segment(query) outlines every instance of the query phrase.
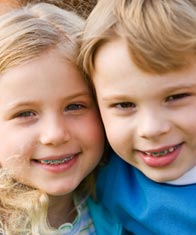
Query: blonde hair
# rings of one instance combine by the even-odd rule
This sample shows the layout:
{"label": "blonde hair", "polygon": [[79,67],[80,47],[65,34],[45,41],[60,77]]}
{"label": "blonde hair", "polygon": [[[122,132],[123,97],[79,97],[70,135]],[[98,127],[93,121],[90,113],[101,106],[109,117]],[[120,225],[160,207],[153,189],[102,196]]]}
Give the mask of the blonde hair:
{"label": "blonde hair", "polygon": [[84,21],[72,12],[66,11],[52,5],[44,3],[39,4],[31,5],[15,10],[1,16],[0,17],[0,73],[9,68],[15,66],[39,56],[48,51],[53,50],[57,51],[60,54],[67,60],[75,64],[78,52],[79,44],[79,37],[84,25]]}
{"label": "blonde hair", "polygon": [[55,230],[51,229],[47,223],[47,219],[48,199],[47,195],[38,190],[29,187],[24,185],[17,182],[6,172],[2,169],[0,169],[0,234],[5,235],[36,235],[47,234],[52,235],[57,234]]}
{"label": "blonde hair", "polygon": [[24,3],[24,1],[29,2],[46,2],[54,4],[64,9],[71,9],[77,13],[79,15],[85,18],[87,18],[90,13],[95,5],[96,5],[97,1],[97,0],[63,0],[22,0]]}
{"label": "blonde hair", "polygon": [[[84,26],[84,20],[72,12],[63,10],[53,5],[45,3],[39,3],[32,5],[28,5],[22,8],[17,9],[0,16],[0,74],[4,73],[8,69],[26,62],[38,57],[45,53],[52,51],[58,54],[67,61],[76,65],[76,59],[79,52],[80,38],[81,32]],[[0,169],[0,234],[7,235],[46,235],[57,234],[60,233],[50,227],[47,221],[48,197],[45,193],[22,184],[15,181],[10,174],[3,169]],[[76,191],[86,195],[91,193],[94,182],[94,172],[80,184]]]}
{"label": "blonde hair", "polygon": [[70,10],[75,12],[79,15],[84,18],[87,18],[90,13],[97,2],[97,0],[68,0],[70,1],[64,0],[0,0],[0,13],[3,12],[5,12],[13,9],[14,8],[21,7],[26,5],[30,3],[34,3],[43,2],[53,4],[61,8],[66,10]]}
{"label": "blonde hair", "polygon": [[113,40],[116,38],[122,38],[126,42],[130,57],[135,64],[143,71],[153,73],[166,73],[172,71],[178,70],[189,64],[190,58],[196,55],[196,0],[120,0],[113,0],[109,1],[105,0],[99,0],[97,5],[92,12],[88,20],[83,36],[83,42],[78,62],[84,69],[86,73],[90,75],[94,70],[94,62],[97,50],[105,43]]}

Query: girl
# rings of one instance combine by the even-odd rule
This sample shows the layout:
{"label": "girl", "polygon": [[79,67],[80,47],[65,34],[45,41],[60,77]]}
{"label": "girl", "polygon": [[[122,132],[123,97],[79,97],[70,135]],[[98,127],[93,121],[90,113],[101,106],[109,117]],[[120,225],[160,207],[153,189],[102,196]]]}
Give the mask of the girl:
{"label": "girl", "polygon": [[85,22],[73,13],[61,9],[49,4],[41,3],[36,5],[32,5],[9,12],[0,17],[0,128],[1,132],[0,161],[0,233],[6,235],[75,234],[95,234],[95,229],[89,211],[86,200],[93,190],[94,180],[93,174],[89,175],[99,162],[104,150],[104,134],[98,112],[88,85],[82,78],[80,73],[75,64],[76,57],[78,53],[79,35]]}
{"label": "girl", "polygon": [[15,8],[23,6],[29,3],[44,2],[48,3],[53,4],[63,9],[70,10],[71,10],[75,12],[79,15],[85,18],[87,18],[91,11],[93,9],[97,2],[97,0],[73,0],[69,1],[63,0],[64,1],[58,0],[0,0],[0,13],[3,12],[11,10],[13,8]]}

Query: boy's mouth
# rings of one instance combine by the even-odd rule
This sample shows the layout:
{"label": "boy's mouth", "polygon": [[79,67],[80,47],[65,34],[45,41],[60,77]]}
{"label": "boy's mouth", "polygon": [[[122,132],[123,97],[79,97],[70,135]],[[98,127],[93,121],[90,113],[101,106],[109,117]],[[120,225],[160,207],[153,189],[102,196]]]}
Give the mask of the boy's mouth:
{"label": "boy's mouth", "polygon": [[181,144],[177,144],[177,145],[164,149],[163,149],[159,151],[142,151],[143,153],[149,156],[156,157],[161,157],[170,153],[174,152]]}

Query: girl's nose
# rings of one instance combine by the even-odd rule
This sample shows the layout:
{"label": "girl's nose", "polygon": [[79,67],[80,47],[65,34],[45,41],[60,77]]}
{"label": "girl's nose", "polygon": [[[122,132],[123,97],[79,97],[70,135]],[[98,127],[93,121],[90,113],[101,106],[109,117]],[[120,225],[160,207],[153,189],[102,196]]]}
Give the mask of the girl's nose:
{"label": "girl's nose", "polygon": [[138,133],[141,138],[150,139],[156,139],[156,138],[165,134],[168,133],[171,128],[171,124],[168,119],[169,118],[165,118],[161,113],[153,112],[145,112],[139,120],[138,123]]}
{"label": "girl's nose", "polygon": [[43,126],[40,131],[41,131],[40,138],[40,142],[45,145],[53,145],[55,146],[60,145],[70,140],[70,134],[69,129],[63,120],[59,119],[52,119],[48,120],[45,120],[42,125],[44,125]]}

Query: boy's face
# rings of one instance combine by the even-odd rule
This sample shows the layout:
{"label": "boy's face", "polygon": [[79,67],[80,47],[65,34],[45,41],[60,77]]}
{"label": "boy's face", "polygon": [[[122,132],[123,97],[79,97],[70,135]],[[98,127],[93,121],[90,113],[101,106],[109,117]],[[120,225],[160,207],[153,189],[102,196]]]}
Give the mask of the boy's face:
{"label": "boy's face", "polygon": [[120,157],[140,170],[148,177],[157,182],[164,182],[177,179],[196,164],[196,59],[190,66],[183,70],[176,72],[162,75],[148,74],[138,69],[131,61],[124,41],[119,40],[108,43],[102,46],[98,52],[95,59],[95,71],[93,75],[93,79],[96,89],[98,102],[109,142],[114,150]]}
{"label": "boy's face", "polygon": [[6,71],[0,78],[0,131],[1,135],[0,156],[0,165],[4,168],[9,169],[19,181],[31,186],[42,190],[51,195],[63,195],[72,192],[78,185],[96,166],[102,155],[104,144],[104,137],[103,130],[96,106],[93,101],[87,86],[76,68],[54,53],[44,55],[28,63],[18,66]]}

